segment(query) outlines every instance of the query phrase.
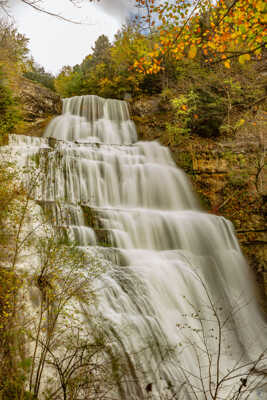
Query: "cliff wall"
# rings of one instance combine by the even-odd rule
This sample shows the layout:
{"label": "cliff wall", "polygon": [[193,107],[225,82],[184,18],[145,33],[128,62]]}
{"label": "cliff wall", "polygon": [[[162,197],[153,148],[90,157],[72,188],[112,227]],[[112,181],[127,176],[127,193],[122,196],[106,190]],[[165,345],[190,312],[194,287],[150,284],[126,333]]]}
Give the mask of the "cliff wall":
{"label": "cliff wall", "polygon": [[139,134],[140,140],[157,140],[164,145],[168,146],[177,165],[187,172],[204,208],[209,212],[224,216],[233,222],[242,249],[252,267],[256,273],[258,282],[263,292],[267,293],[267,246],[266,207],[267,190],[265,153],[267,141],[266,132],[267,114],[262,108],[250,112],[246,121],[234,135],[221,135],[215,138],[204,138],[194,134],[190,134],[182,138],[178,144],[170,143],[169,133],[166,129],[166,125],[172,118],[171,110],[166,105],[159,96],[155,96],[132,101],[132,112]]}

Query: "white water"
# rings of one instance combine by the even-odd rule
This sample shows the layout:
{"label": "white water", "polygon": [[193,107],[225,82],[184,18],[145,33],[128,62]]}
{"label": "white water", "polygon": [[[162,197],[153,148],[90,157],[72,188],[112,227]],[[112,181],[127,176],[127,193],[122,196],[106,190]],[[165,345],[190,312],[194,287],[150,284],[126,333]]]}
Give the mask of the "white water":
{"label": "white water", "polygon": [[[112,395],[114,399],[205,399],[203,391],[214,390],[216,380],[225,376],[230,369],[240,367],[235,379],[225,382],[218,398],[231,399],[231,393],[240,388],[240,377],[245,377],[251,365],[243,368],[249,362],[256,359],[266,347],[266,326],[257,305],[249,268],[241,252],[231,223],[224,218],[205,213],[201,210],[184,173],[176,167],[167,149],[154,142],[138,142],[134,124],[130,119],[127,104],[121,101],[100,99],[96,96],[84,96],[64,100],[63,114],[52,121],[42,139],[11,135],[9,145],[23,153],[26,164],[33,157],[37,158],[43,175],[43,180],[34,197],[51,210],[57,225],[63,227],[71,238],[87,251],[92,246],[98,246],[98,251],[113,261],[113,266],[95,284],[99,294],[99,306],[97,313],[103,318],[103,326],[111,341],[111,352],[115,357],[119,354],[125,366],[124,383],[118,383],[118,392]],[[264,398],[265,392],[255,392],[249,399]],[[146,393],[146,386],[152,382],[152,392]],[[196,312],[200,312],[201,317],[191,318]],[[219,370],[217,356],[220,345]],[[211,365],[210,380],[208,369],[209,360]],[[206,398],[211,399],[211,395],[207,391]],[[221,342],[218,335],[222,329]]]}

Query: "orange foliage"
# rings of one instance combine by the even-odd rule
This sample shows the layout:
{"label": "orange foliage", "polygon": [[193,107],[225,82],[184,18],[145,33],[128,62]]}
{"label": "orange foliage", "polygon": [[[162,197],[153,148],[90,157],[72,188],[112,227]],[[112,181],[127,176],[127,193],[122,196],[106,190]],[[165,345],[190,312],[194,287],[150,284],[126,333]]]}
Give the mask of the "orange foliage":
{"label": "orange foliage", "polygon": [[[261,58],[261,53],[266,44],[267,5],[265,0],[218,0],[214,2],[207,0],[178,0],[171,2],[167,0],[156,5],[154,0],[136,0],[139,7],[144,6],[147,15],[143,16],[144,21],[149,22],[151,30],[157,24],[157,30],[154,29],[153,35],[156,43],[153,50],[145,59],[146,73],[156,73],[162,69],[161,62],[166,55],[179,59],[186,57],[193,59],[198,55],[202,56],[207,63],[223,62],[226,68],[231,68],[231,58],[237,58],[242,65],[252,57]],[[144,69],[144,60],[137,60],[135,66],[141,73]]]}

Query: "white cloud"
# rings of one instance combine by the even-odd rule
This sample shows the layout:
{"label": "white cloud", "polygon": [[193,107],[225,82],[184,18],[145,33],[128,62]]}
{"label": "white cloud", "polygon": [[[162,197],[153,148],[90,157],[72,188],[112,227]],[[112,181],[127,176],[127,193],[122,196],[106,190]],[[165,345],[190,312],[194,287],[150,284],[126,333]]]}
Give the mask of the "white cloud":
{"label": "white cloud", "polygon": [[99,7],[103,9],[106,13],[115,17],[119,16],[123,17],[127,16],[131,7],[131,4],[134,2],[130,0],[100,0],[98,4],[99,4]]}
{"label": "white cloud", "polygon": [[124,22],[129,10],[129,0],[102,0],[99,2],[83,2],[80,8],[75,7],[67,0],[46,0],[44,3],[47,9],[60,14],[67,18],[86,23],[87,24],[77,25],[62,21],[42,13],[36,11],[20,2],[20,0],[12,0],[10,11],[13,15],[19,31],[27,36],[30,40],[29,46],[31,53],[36,61],[43,66],[50,72],[57,73],[63,65],[74,65],[80,63],[86,55],[90,53],[95,41],[101,34],[105,34],[112,40],[113,36]]}

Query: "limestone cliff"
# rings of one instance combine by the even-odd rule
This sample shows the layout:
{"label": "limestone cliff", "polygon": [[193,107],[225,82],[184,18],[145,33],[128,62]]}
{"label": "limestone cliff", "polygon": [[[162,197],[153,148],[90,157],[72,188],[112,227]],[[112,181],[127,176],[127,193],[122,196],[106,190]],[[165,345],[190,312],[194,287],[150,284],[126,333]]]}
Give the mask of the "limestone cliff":
{"label": "limestone cliff", "polygon": [[50,119],[56,115],[61,113],[62,106],[60,96],[51,90],[26,78],[21,77],[16,87],[16,92],[17,98],[21,106],[23,117],[23,124],[17,128],[17,133],[22,133],[35,136],[41,136],[44,129]]}

